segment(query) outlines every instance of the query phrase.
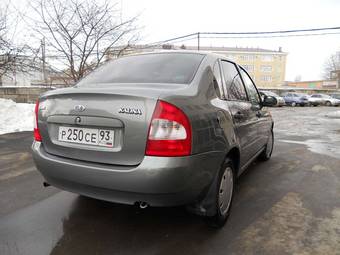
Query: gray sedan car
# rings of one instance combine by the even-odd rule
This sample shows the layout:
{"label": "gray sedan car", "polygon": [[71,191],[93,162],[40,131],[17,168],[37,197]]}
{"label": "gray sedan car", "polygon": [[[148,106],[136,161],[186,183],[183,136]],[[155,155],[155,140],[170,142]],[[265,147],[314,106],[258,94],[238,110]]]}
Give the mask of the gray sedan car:
{"label": "gray sedan car", "polygon": [[197,52],[171,51],[127,56],[109,62],[91,73],[73,87],[50,91],[40,97],[36,105],[36,119],[34,132],[33,155],[36,166],[46,180],[45,185],[52,185],[58,188],[94,198],[125,204],[136,204],[143,208],[147,206],[172,206],[185,205],[193,212],[207,217],[210,223],[216,226],[223,226],[229,214],[235,187],[235,181],[251,162],[257,158],[268,161],[273,149],[273,121],[265,106],[276,102],[270,96],[262,100],[252,80],[245,70],[235,63],[215,54]]}

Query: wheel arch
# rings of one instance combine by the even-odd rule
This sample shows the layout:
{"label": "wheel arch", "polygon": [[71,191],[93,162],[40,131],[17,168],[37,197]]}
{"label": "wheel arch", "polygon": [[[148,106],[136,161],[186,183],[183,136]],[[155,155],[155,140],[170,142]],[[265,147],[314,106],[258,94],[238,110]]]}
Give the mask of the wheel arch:
{"label": "wheel arch", "polygon": [[231,160],[234,167],[235,175],[235,177],[237,177],[239,172],[240,166],[240,152],[239,148],[235,147],[234,147],[230,149],[226,156],[225,160],[229,159]]}

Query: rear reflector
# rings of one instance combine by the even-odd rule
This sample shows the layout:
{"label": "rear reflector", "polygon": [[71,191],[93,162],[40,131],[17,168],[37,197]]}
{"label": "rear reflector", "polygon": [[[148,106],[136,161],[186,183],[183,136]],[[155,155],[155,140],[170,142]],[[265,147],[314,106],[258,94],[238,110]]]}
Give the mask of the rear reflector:
{"label": "rear reflector", "polygon": [[180,109],[173,105],[169,103],[159,100],[157,104],[151,120],[148,137],[146,149],[146,155],[151,156],[186,156],[191,154],[191,147],[192,137],[191,126],[188,118]]}
{"label": "rear reflector", "polygon": [[38,120],[39,106],[39,102],[37,99],[35,107],[34,124],[34,139],[35,141],[39,141],[41,142],[42,140],[38,125]]}

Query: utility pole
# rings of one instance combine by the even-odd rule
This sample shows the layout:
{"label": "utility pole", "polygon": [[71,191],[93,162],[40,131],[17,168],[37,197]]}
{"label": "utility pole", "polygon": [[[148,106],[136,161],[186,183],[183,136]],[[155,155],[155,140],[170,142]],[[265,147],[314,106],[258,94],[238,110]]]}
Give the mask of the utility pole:
{"label": "utility pole", "polygon": [[197,43],[199,43],[197,45],[197,49],[199,52],[200,48],[200,32],[198,32],[197,35],[197,39],[198,39]]}
{"label": "utility pole", "polygon": [[42,58],[42,65],[43,79],[45,84],[43,85],[47,85],[47,81],[46,68],[46,61],[45,44],[45,38],[44,36],[41,42]]}

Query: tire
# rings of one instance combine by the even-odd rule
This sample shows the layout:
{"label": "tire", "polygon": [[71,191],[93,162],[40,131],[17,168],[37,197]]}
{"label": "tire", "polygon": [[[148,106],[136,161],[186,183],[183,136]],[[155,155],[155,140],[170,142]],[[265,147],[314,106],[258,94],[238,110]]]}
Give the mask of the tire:
{"label": "tire", "polygon": [[268,139],[267,143],[264,150],[263,151],[259,156],[259,160],[264,161],[268,161],[271,157],[273,151],[274,143],[274,137],[273,130],[271,130],[270,135]]}
{"label": "tire", "polygon": [[296,105],[296,102],[292,102],[291,105],[293,107],[297,106]]}
{"label": "tire", "polygon": [[328,101],[324,104],[326,104],[326,106],[331,106],[332,105],[330,101]]}
{"label": "tire", "polygon": [[224,226],[229,216],[231,208],[234,195],[235,185],[235,170],[231,160],[227,159],[225,163],[222,167],[219,173],[218,180],[216,183],[215,192],[215,198],[216,214],[211,217],[206,217],[207,222],[209,226],[216,228],[220,228]]}

